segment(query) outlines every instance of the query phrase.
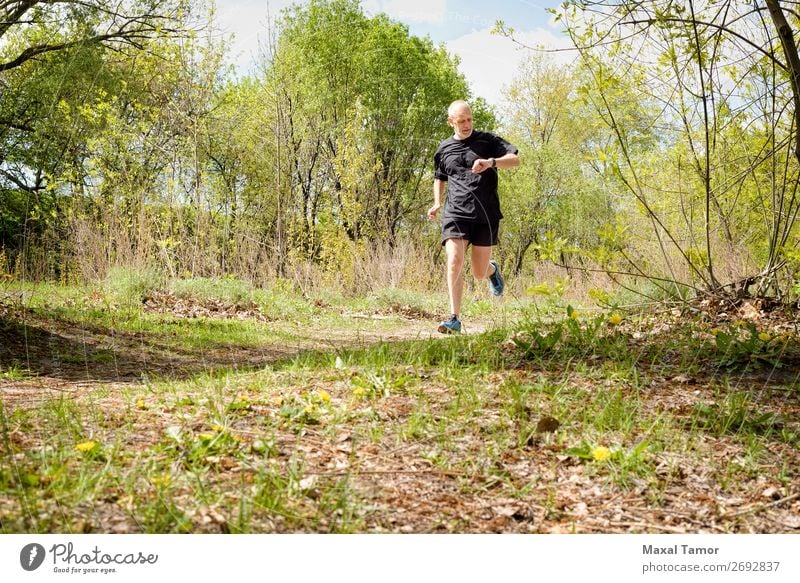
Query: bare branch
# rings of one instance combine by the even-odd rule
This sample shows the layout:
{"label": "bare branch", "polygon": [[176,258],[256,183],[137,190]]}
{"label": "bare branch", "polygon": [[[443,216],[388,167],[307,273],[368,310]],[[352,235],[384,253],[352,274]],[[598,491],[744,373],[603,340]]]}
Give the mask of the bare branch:
{"label": "bare branch", "polygon": [[122,43],[142,50],[146,41],[158,37],[182,35],[185,31],[168,25],[173,19],[168,13],[160,14],[153,11],[144,11],[140,13],[125,13],[120,9],[121,3],[109,5],[101,0],[20,0],[7,1],[0,6],[0,38],[15,25],[22,23],[21,17],[36,5],[49,5],[53,11],[53,18],[58,17],[57,6],[76,6],[87,14],[101,18],[107,31],[56,42],[49,42],[33,45],[24,49],[15,57],[0,64],[0,72],[15,68],[40,55],[83,45]]}
{"label": "bare branch", "polygon": [[6,2],[0,7],[3,11],[0,15],[0,39],[12,25],[17,24],[28,10],[40,2],[36,0],[23,0],[25,1]]}

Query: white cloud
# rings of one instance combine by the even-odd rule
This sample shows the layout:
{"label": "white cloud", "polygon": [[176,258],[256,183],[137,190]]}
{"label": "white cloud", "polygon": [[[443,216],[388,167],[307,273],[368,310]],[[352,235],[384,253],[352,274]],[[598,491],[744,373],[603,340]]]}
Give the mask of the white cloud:
{"label": "white cloud", "polygon": [[368,0],[361,4],[367,14],[374,14],[384,11],[389,17],[409,23],[415,22],[419,23],[438,24],[444,22],[447,11],[447,0]]}
{"label": "white cloud", "polygon": [[260,48],[268,42],[268,20],[275,21],[283,10],[299,0],[226,0],[217,2],[217,20],[216,25],[225,36],[232,35],[228,59],[241,71],[247,71],[257,59]]}
{"label": "white cloud", "polygon": [[[459,68],[469,82],[474,94],[484,97],[491,105],[499,105],[502,101],[502,87],[509,85],[518,72],[520,63],[536,48],[548,50],[567,49],[570,45],[568,38],[554,35],[551,31],[541,28],[528,31],[515,31],[515,37],[524,47],[503,36],[492,34],[489,27],[463,36],[446,43],[447,50],[460,58]],[[575,55],[572,51],[548,52],[556,64],[566,64],[572,61]]]}

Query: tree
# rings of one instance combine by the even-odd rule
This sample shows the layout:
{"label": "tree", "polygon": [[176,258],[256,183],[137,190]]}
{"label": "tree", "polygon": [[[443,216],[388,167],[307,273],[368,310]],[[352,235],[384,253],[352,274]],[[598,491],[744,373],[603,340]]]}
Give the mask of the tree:
{"label": "tree", "polygon": [[[175,79],[177,39],[166,37],[178,31],[188,31],[188,13],[183,11],[184,2],[122,2],[113,7],[97,2],[3,2],[4,20],[0,29],[2,73],[0,107],[0,244],[13,254],[24,252],[23,266],[36,255],[45,274],[63,276],[75,241],[72,220],[86,212],[104,216],[120,202],[127,217],[142,217],[142,189],[151,189],[165,163],[162,136],[180,134],[180,127],[168,127],[163,135],[156,136],[158,109],[174,88],[165,86]],[[110,229],[110,237],[117,238],[135,231],[125,222]],[[100,219],[94,225],[109,229]]]}
{"label": "tree", "polygon": [[590,247],[596,242],[595,232],[612,213],[610,202],[604,192],[598,175],[588,164],[600,135],[597,121],[590,116],[578,97],[579,77],[572,69],[557,66],[541,55],[532,54],[522,65],[517,76],[506,91],[507,108],[505,125],[510,140],[521,148],[525,156],[525,163],[512,178],[501,183],[505,219],[503,232],[511,250],[511,269],[516,274],[522,270],[525,258],[531,248],[540,249],[554,233],[572,246]]}
{"label": "tree", "polygon": [[[592,101],[616,137],[613,171],[650,222],[653,239],[661,253],[661,263],[628,260],[628,268],[635,274],[673,281],[675,285],[661,286],[666,293],[680,294],[685,285],[716,294],[746,294],[757,283],[756,293],[786,294],[786,287],[778,284],[779,273],[785,265],[799,207],[796,193],[798,177],[798,74],[800,67],[789,24],[779,2],[744,4],[726,0],[680,3],[665,1],[648,2],[568,2],[561,14],[592,78]],[[609,96],[621,88],[658,107],[651,119],[652,127],[659,127],[658,163],[636,155],[628,128]],[[765,245],[745,246],[752,237],[752,224],[747,223],[747,211],[760,207],[768,218],[758,236]],[[744,154],[738,145],[752,146]],[[733,143],[734,128],[741,128]]]}
{"label": "tree", "polygon": [[181,34],[186,30],[178,25],[183,22],[189,4],[188,0],[128,0],[110,4],[102,0],[3,0],[0,4],[0,40],[4,49],[0,54],[0,72],[7,71],[21,66],[27,62],[49,53],[98,44],[120,51],[130,48],[141,51],[150,39]]}
{"label": "tree", "polygon": [[[445,111],[449,101],[469,96],[467,83],[443,48],[436,48],[429,40],[411,37],[406,27],[383,16],[368,18],[354,0],[337,0],[329,2],[314,1],[286,12],[281,21],[275,49],[265,79],[275,100],[269,107],[278,112],[276,138],[281,140],[281,167],[289,170],[289,236],[306,257],[319,258],[325,233],[336,239],[341,234],[350,241],[393,245],[402,231],[408,233],[422,223],[423,207],[430,202],[431,157],[440,139],[448,134]],[[485,105],[476,102],[476,117],[490,118]]]}

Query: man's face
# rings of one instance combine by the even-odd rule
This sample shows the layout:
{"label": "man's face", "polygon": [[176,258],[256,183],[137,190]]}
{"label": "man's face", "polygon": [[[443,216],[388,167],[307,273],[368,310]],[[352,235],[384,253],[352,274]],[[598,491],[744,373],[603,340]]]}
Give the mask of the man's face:
{"label": "man's face", "polygon": [[454,130],[455,134],[458,139],[465,139],[471,135],[473,121],[471,112],[469,108],[461,108],[456,110],[453,114],[448,117],[448,122]]}

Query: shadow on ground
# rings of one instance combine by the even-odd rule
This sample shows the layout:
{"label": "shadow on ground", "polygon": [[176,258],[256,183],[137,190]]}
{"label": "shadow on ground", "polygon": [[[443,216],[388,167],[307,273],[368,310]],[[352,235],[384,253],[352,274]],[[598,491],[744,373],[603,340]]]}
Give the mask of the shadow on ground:
{"label": "shadow on ground", "polygon": [[298,339],[297,346],[273,345],[258,347],[239,346],[228,343],[211,343],[195,349],[180,345],[175,340],[175,332],[162,333],[120,331],[96,326],[78,325],[61,319],[19,318],[0,315],[0,369],[7,371],[16,369],[30,375],[51,377],[67,381],[136,382],[146,376],[171,378],[184,377],[225,368],[250,370],[297,354],[302,348],[302,339]]}

